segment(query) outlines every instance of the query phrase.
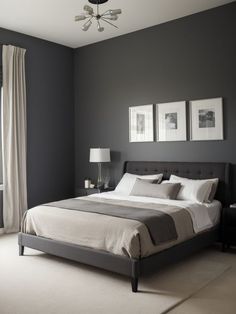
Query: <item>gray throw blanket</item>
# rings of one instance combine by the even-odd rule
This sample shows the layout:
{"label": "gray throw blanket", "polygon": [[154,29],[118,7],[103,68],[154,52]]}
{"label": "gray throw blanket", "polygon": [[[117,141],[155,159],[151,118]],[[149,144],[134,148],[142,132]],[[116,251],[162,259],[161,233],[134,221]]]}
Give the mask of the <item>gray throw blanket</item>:
{"label": "gray throw blanket", "polygon": [[169,215],[160,211],[156,210],[141,208],[108,204],[97,202],[78,199],[69,199],[46,204],[46,206],[56,207],[70,210],[74,210],[86,212],[95,213],[116,217],[127,219],[136,220],[146,225],[154,245],[156,245],[177,239],[177,233],[175,225],[173,218]]}

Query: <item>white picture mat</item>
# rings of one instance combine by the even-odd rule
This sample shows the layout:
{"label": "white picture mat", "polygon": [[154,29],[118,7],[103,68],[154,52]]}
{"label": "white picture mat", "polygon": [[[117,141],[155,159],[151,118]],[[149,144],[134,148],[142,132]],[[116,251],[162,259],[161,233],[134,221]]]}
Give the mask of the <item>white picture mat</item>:
{"label": "white picture mat", "polygon": [[[157,104],[156,106],[157,118],[157,137],[158,141],[186,141],[187,139],[186,124],[186,101],[180,101],[178,102],[165,103]],[[176,119],[176,127],[175,125],[173,129],[168,129],[166,126],[166,116],[170,114],[174,114]]]}
{"label": "white picture mat", "polygon": [[[153,127],[154,129],[153,112],[153,106],[152,104],[150,105],[145,105],[139,106],[129,107],[129,141],[132,142],[150,142],[154,141],[154,132]],[[144,117],[144,132],[142,133],[138,133],[137,130],[137,124],[138,116]]]}
{"label": "white picture mat", "polygon": [[[224,140],[223,133],[223,98],[214,98],[210,99],[198,100],[190,101],[190,128],[191,126],[190,138],[192,141],[203,140]],[[215,113],[214,117],[214,121],[215,127],[209,127],[199,128],[199,110],[213,111]]]}

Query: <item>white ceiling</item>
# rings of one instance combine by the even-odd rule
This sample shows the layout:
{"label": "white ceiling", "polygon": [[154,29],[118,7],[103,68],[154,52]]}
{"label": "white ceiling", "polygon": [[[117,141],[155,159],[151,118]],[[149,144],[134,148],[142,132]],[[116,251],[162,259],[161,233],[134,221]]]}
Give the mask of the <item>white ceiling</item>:
{"label": "white ceiling", "polygon": [[110,0],[101,6],[101,11],[109,9],[114,9],[121,8],[123,13],[115,23],[119,26],[118,30],[108,25],[105,25],[105,30],[102,34],[97,31],[95,22],[87,32],[81,30],[82,22],[74,23],[74,16],[79,14],[83,11],[83,7],[89,0],[0,0],[0,27],[5,28],[23,33],[75,48],[142,29],[178,18],[205,10],[231,2],[233,0]]}

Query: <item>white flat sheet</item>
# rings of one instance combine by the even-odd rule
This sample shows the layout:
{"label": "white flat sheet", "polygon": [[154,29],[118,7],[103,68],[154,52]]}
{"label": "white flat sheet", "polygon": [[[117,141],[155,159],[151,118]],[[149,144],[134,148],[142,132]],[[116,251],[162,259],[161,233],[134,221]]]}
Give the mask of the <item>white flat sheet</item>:
{"label": "white flat sheet", "polygon": [[196,203],[191,201],[179,200],[171,200],[155,198],[135,196],[128,196],[120,194],[114,191],[108,192],[97,194],[90,195],[90,197],[102,198],[120,200],[126,200],[130,201],[148,203],[161,204],[172,205],[184,208],[188,211],[191,216],[193,223],[194,233],[198,233],[213,227],[218,223],[220,215],[221,208],[222,206],[220,202],[216,200],[209,204],[205,203],[204,204],[200,203]]}

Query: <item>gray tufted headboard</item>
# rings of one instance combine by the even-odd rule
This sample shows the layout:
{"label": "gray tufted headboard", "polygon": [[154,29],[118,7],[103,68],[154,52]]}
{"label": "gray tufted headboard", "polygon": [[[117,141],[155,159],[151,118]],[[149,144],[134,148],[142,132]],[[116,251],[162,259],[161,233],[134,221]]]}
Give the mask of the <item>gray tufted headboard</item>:
{"label": "gray tufted headboard", "polygon": [[224,205],[229,205],[231,200],[230,169],[230,164],[228,163],[192,162],[165,162],[153,161],[155,162],[147,161],[126,161],[124,168],[124,172],[143,175],[148,174],[163,173],[164,175],[163,180],[169,179],[171,174],[175,174],[175,175],[188,178],[197,179],[219,178],[219,184],[216,195],[216,199],[220,201]]}

